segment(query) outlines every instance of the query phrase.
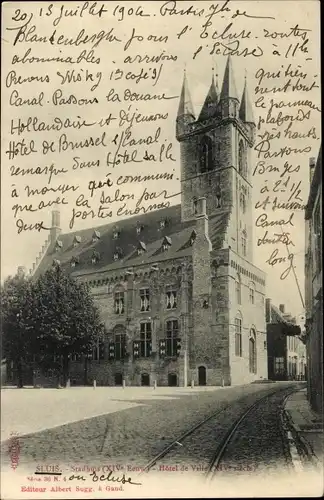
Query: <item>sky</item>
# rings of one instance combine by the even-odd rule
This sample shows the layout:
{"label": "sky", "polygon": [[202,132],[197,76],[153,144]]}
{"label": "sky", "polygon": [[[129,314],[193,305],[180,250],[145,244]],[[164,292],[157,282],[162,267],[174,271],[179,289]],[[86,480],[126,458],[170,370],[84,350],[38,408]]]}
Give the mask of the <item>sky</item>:
{"label": "sky", "polygon": [[[60,14],[61,2],[55,2],[55,15],[44,17],[39,11],[50,4],[39,2],[19,3],[22,13],[31,14],[37,35],[46,37],[56,29],[57,33],[69,37],[75,36],[83,27],[90,34],[112,29],[123,42],[113,43],[102,41],[94,50],[96,56],[101,58],[100,64],[67,65],[59,62],[12,64],[13,55],[23,56],[29,48],[38,57],[77,56],[83,48],[90,50],[89,45],[59,47],[48,43],[19,41],[13,47],[13,40],[22,22],[13,20],[15,7],[9,3],[5,4],[3,15],[4,31],[2,70],[2,144],[1,279],[15,273],[18,266],[25,266],[29,271],[47,237],[47,231],[23,231],[18,235],[12,208],[15,203],[25,204],[54,198],[50,193],[42,197],[27,197],[26,184],[34,189],[47,185],[47,176],[12,176],[9,169],[13,166],[24,168],[54,164],[56,168],[64,168],[68,173],[54,178],[51,186],[65,183],[79,186],[77,193],[89,197],[88,182],[104,180],[107,173],[105,161],[108,148],[113,149],[112,140],[123,128],[116,120],[105,128],[94,126],[90,135],[99,136],[105,130],[109,146],[87,149],[80,152],[67,151],[41,154],[41,142],[52,140],[56,143],[61,132],[41,132],[10,135],[11,120],[26,122],[29,116],[49,122],[56,117],[75,119],[80,116],[89,122],[98,121],[111,113],[117,117],[121,110],[149,115],[157,113],[168,114],[167,119],[133,126],[133,137],[144,137],[161,125],[161,140],[172,144],[172,154],[176,161],[165,161],[161,164],[137,163],[115,166],[110,175],[115,181],[119,175],[131,175],[174,171],[174,180],[146,183],[148,191],[158,193],[165,189],[171,194],[180,193],[180,149],[175,137],[175,122],[185,67],[195,112],[198,114],[209,88],[213,71],[218,74],[219,86],[221,86],[226,60],[223,54],[210,55],[210,51],[217,38],[212,39],[212,33],[220,34],[231,22],[231,32],[238,36],[242,47],[263,49],[263,57],[232,56],[236,87],[241,98],[245,77],[248,84],[256,121],[267,116],[271,96],[276,101],[311,100],[320,107],[320,89],[315,87],[311,92],[293,90],[265,95],[266,109],[254,106],[259,96],[256,92],[260,72],[269,73],[263,80],[263,87],[282,87],[288,79],[283,75],[288,66],[308,74],[305,80],[320,82],[318,1],[250,2],[227,2],[230,11],[214,15],[207,40],[200,36],[211,2],[199,2],[199,8],[204,10],[202,15],[161,15],[162,2],[144,3],[150,18],[130,15],[117,22],[125,12],[118,11],[119,17],[112,15],[117,2],[104,3],[108,11],[102,18],[88,14],[60,19],[54,28],[53,19]],[[284,280],[279,279],[287,265],[282,264],[272,267],[265,263],[272,249],[268,244],[257,248],[257,239],[263,235],[263,229],[254,227],[254,263],[268,274],[266,294],[275,304],[286,303],[286,309],[295,315],[301,314],[303,309],[293,272]],[[290,182],[300,183],[301,197],[306,204],[309,190],[309,158],[317,156],[320,145],[320,112],[312,110],[308,119],[301,122],[294,121],[294,130],[307,133],[314,125],[317,139],[310,137],[289,141],[283,138],[282,127],[275,129],[281,131],[281,137],[272,141],[274,151],[286,145],[301,149],[309,145],[311,149],[307,153],[291,155],[286,159],[295,167],[299,165],[299,171],[293,175]],[[177,57],[176,61],[164,61],[158,83],[153,86],[152,78],[135,83],[124,78],[117,80],[109,79],[116,69],[138,73],[143,68],[152,76],[157,63],[127,64],[122,61],[127,56],[159,55],[163,52]],[[297,279],[304,297],[304,254],[305,232],[304,213],[298,210],[295,214],[291,235]],[[112,88],[121,97],[126,88],[139,94],[164,94],[178,98],[158,101],[108,102],[106,96]],[[39,152],[28,156],[19,156],[10,161],[6,152],[10,141],[23,140],[35,140]],[[52,95],[55,90],[61,90],[64,96],[74,95],[78,98],[97,96],[99,105],[76,106],[72,104],[52,105]],[[9,100],[13,90],[24,98],[37,97],[42,90],[45,94],[43,106],[9,106]],[[253,176],[253,205],[260,200],[260,191],[266,178],[269,184],[279,179],[277,173]],[[61,208],[61,228],[67,233],[76,195],[68,191],[66,195],[70,205]],[[42,220],[49,227],[51,218],[51,210],[44,209],[34,214],[21,213],[21,218],[29,224]],[[83,81],[64,86],[59,75],[72,68],[81,71]],[[101,166],[72,170],[74,156],[80,156],[84,162],[99,160]],[[99,226],[101,219],[76,220],[73,230]],[[71,141],[80,141],[89,136],[89,131],[67,129],[66,133]],[[48,75],[49,83],[32,82],[16,83],[18,77]],[[90,83],[83,80],[87,70],[93,72],[95,82],[100,76],[100,84],[92,91]],[[139,196],[145,186],[129,185],[127,192]],[[91,200],[91,206],[98,207],[101,189],[98,189]],[[270,125],[263,125],[256,133],[275,132]],[[125,44],[132,32],[143,40],[134,38],[125,51]],[[270,162],[281,169],[284,161],[274,157]],[[177,10],[189,8],[190,2],[177,2]],[[155,36],[169,36],[165,43],[151,40]],[[251,168],[256,168],[257,152],[253,150]],[[306,54],[301,48],[305,40],[303,34],[308,37]],[[237,9],[248,14],[231,18]],[[171,198],[171,204],[180,202],[180,195]],[[129,9],[134,7],[135,2],[121,4]],[[18,191],[19,199],[12,197],[13,187]],[[287,217],[287,211],[278,211],[278,216]],[[279,252],[284,257],[286,250],[282,244]],[[74,4],[76,9],[81,3],[69,2],[69,8]],[[194,60],[193,55],[201,45],[201,50]],[[300,108],[306,113],[309,109],[307,105]],[[15,78],[7,75],[15,70]],[[253,215],[254,219],[260,214],[256,210]],[[290,108],[291,113],[296,114],[296,108]],[[272,55],[277,50],[282,56]],[[269,219],[274,214],[268,209]],[[113,217],[103,223],[117,220]],[[176,37],[184,29],[184,35]]]}

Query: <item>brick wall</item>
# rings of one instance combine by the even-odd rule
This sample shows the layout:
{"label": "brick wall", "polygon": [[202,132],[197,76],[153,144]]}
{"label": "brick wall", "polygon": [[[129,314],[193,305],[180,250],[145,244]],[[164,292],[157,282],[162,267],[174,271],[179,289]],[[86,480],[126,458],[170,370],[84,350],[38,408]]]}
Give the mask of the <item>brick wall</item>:
{"label": "brick wall", "polygon": [[[233,385],[247,383],[260,378],[267,379],[267,359],[266,336],[265,313],[265,285],[258,281],[264,280],[264,274],[254,266],[241,258],[232,251],[230,251],[229,259],[230,263],[235,262],[236,266],[229,265],[229,343],[231,374],[231,381]],[[256,360],[257,369],[256,373],[251,373],[249,367],[249,340],[252,328],[256,334]],[[240,317],[242,321],[242,356],[236,356],[235,351],[235,317]],[[241,284],[241,304],[237,302],[236,283],[239,276]],[[254,287],[254,305],[250,299],[250,288]]]}

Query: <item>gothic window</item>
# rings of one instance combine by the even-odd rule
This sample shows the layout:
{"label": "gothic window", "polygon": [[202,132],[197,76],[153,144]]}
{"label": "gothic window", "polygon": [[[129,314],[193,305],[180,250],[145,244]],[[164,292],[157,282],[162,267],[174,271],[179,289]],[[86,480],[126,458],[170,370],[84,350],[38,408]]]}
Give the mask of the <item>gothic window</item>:
{"label": "gothic window", "polygon": [[177,354],[178,343],[177,339],[179,330],[178,321],[179,320],[170,320],[166,322],[166,355],[169,356],[176,356]]}
{"label": "gothic window", "polygon": [[240,317],[236,317],[235,320],[235,356],[242,357],[242,320]]}
{"label": "gothic window", "polygon": [[193,211],[194,215],[197,215],[198,212],[197,199],[194,198],[193,201]]}
{"label": "gothic window", "polygon": [[210,138],[209,137],[205,137],[202,143],[201,150],[201,173],[204,173],[209,171],[212,170],[212,142]]}
{"label": "gothic window", "polygon": [[151,355],[152,347],[152,329],[151,322],[143,322],[141,323],[140,324],[140,356],[143,357],[148,357]]}
{"label": "gothic window", "polygon": [[239,173],[244,177],[246,177],[246,150],[242,139],[239,144]]}
{"label": "gothic window", "polygon": [[177,291],[174,286],[171,285],[166,287],[166,308],[169,309],[176,309],[177,305]]}
{"label": "gothic window", "polygon": [[115,313],[118,314],[123,314],[124,312],[124,292],[115,292],[114,301],[114,305]]}
{"label": "gothic window", "polygon": [[150,297],[149,288],[144,288],[140,289],[140,310],[141,312],[145,312],[150,310]]}
{"label": "gothic window", "polygon": [[242,233],[241,238],[242,252],[243,256],[246,256],[247,252],[247,234],[245,230],[243,230]]}
{"label": "gothic window", "polygon": [[220,208],[221,206],[221,194],[219,193],[217,194],[216,195],[216,208]]}
{"label": "gothic window", "polygon": [[127,348],[126,334],[124,333],[117,333],[119,334],[115,334],[115,359],[117,360],[124,359],[126,356],[127,352]]}
{"label": "gothic window", "polygon": [[241,304],[241,282],[239,274],[236,279],[235,285],[236,289],[236,298],[237,304]]}
{"label": "gothic window", "polygon": [[240,209],[241,209],[244,214],[246,210],[246,201],[244,193],[241,192],[240,195]]}
{"label": "gothic window", "polygon": [[255,291],[254,284],[251,283],[249,289],[249,299],[251,304],[254,304],[255,302]]}
{"label": "gothic window", "polygon": [[250,373],[254,373],[254,375],[257,371],[257,367],[256,346],[256,334],[254,329],[253,328],[250,330],[249,347],[249,369]]}

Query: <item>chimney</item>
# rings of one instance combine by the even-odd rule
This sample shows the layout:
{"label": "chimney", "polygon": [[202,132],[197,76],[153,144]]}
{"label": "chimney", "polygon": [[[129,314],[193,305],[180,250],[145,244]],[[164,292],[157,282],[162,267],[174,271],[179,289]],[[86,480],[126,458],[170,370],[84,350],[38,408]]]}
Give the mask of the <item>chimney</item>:
{"label": "chimney", "polygon": [[284,304],[280,304],[279,307],[280,312],[284,314],[285,312],[285,305]]}
{"label": "chimney", "polygon": [[52,224],[50,232],[51,244],[55,243],[57,239],[61,232],[60,223],[60,214],[59,210],[53,210],[52,213]]}
{"label": "chimney", "polygon": [[316,159],[315,157],[311,157],[309,160],[309,174],[310,182],[311,184],[315,168],[316,163]]}
{"label": "chimney", "polygon": [[209,237],[208,218],[206,210],[206,198],[204,197],[200,197],[196,202],[195,208],[196,216],[196,227],[197,237],[202,236],[204,236],[207,240],[209,243],[210,249],[211,251],[212,247]]}

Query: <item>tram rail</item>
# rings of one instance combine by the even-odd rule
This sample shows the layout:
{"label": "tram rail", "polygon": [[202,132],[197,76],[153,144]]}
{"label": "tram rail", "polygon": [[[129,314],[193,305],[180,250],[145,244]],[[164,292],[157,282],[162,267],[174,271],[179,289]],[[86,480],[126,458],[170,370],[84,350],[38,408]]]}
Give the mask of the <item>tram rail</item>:
{"label": "tram rail", "polygon": [[[210,480],[216,475],[227,448],[233,439],[241,425],[250,414],[261,404],[267,399],[284,392],[288,395],[296,390],[287,387],[272,391],[259,398],[251,404],[242,412],[240,414],[228,428],[221,437],[211,458],[208,466],[204,472],[206,479]],[[180,447],[182,448],[186,444],[186,440],[200,430],[209,422],[213,419],[225,413],[229,408],[233,406],[233,403],[229,403],[207,417],[203,419],[174,440],[145,465],[140,475],[148,472],[155,466],[172,452]]]}

